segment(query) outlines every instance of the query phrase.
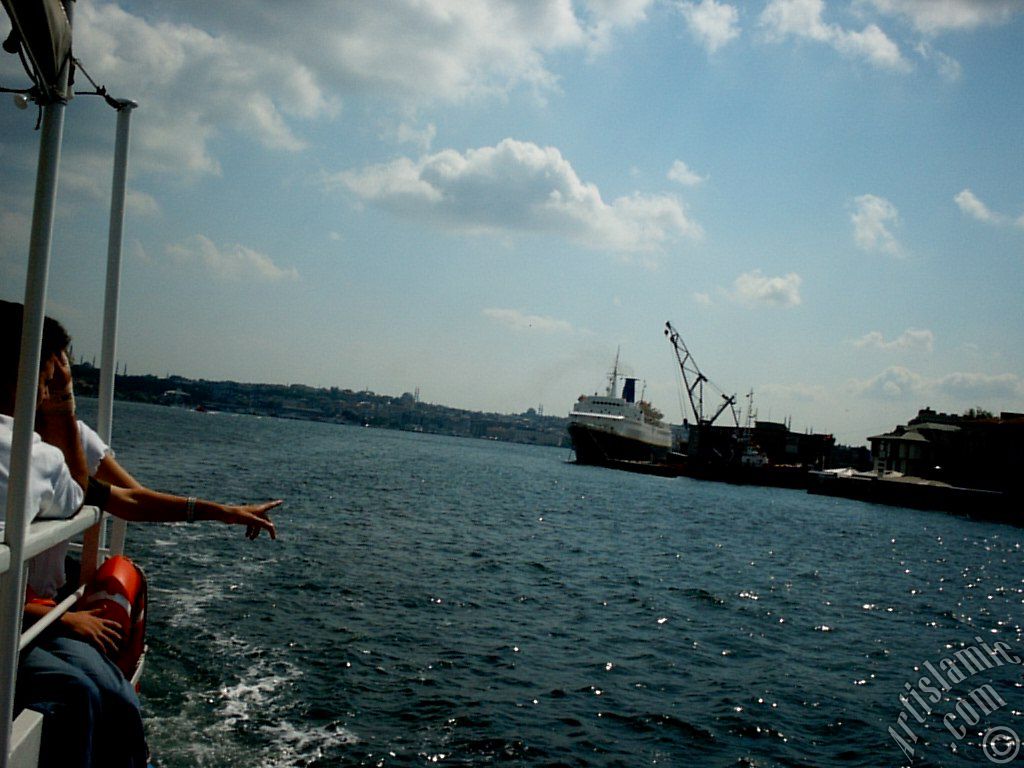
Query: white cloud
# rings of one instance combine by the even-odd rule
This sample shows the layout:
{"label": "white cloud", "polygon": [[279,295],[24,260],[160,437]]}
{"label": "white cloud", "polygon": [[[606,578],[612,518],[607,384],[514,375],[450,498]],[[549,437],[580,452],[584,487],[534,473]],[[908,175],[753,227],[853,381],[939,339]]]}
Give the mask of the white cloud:
{"label": "white cloud", "polygon": [[[303,130],[311,120],[339,115],[343,101],[359,98],[406,117],[418,106],[502,96],[519,87],[542,93],[557,91],[557,80],[546,64],[551,55],[568,51],[593,51],[596,44],[607,45],[614,33],[642,21],[653,0],[592,0],[584,6],[565,0],[475,0],[464,2],[422,2],[418,0],[391,0],[384,11],[379,3],[339,3],[334,0],[307,0],[298,14],[292,5],[274,0],[249,0],[243,13],[226,15],[219,4],[196,0],[176,1],[174,17],[188,21],[169,21],[165,6],[152,0],[121,4],[99,0],[76,8],[76,55],[99,82],[116,85],[117,94],[135,98],[141,105],[133,120],[133,170],[191,176],[221,173],[216,140],[238,135],[266,149],[293,153],[308,147]],[[398,130],[401,139],[429,148],[434,128],[416,129],[405,126]]]}
{"label": "white cloud", "polygon": [[852,57],[863,57],[879,68],[901,71],[908,71],[912,68],[908,61],[904,59],[899,48],[878,26],[872,24],[859,32],[845,32],[837,36],[835,43],[837,50]]}
{"label": "white cloud", "polygon": [[18,290],[22,289],[29,247],[31,224],[31,216],[13,210],[0,210],[0,262],[5,278],[4,283],[18,284]]}
{"label": "white cloud", "polygon": [[293,268],[282,268],[276,265],[271,258],[264,254],[239,244],[233,244],[218,248],[209,238],[202,235],[196,235],[187,242],[168,246],[167,253],[178,263],[199,265],[215,276],[222,279],[234,281],[253,279],[263,282],[273,282],[298,279],[298,271]]}
{"label": "white cloud", "polygon": [[267,148],[294,152],[307,146],[291,127],[292,119],[307,119],[336,113],[338,101],[324,90],[308,61],[310,53],[276,46],[268,48],[230,33],[214,34],[189,23],[153,22],[110,3],[88,3],[76,9],[76,54],[98,79],[117,84],[118,92],[136,98],[141,106],[132,120],[146,129],[133,131],[133,163],[144,169],[190,174],[216,173],[220,169],[208,146],[227,127]]}
{"label": "white cloud", "polygon": [[869,0],[880,13],[898,16],[908,19],[919,31],[929,34],[935,34],[950,30],[968,30],[984,25],[996,25],[1008,22],[1013,15],[1022,11],[1020,0]]}
{"label": "white cloud", "polygon": [[925,61],[934,62],[938,72],[947,82],[958,82],[962,76],[962,66],[957,60],[941,51],[934,49],[929,43],[922,41],[915,46],[915,50]]}
{"label": "white cloud", "polygon": [[997,223],[1003,218],[999,215],[994,213],[979,199],[975,195],[969,188],[965,188],[954,197],[954,200],[962,212],[979,221],[990,223]]}
{"label": "white cloud", "polygon": [[897,337],[889,341],[885,340],[884,335],[878,331],[871,331],[859,339],[853,342],[854,346],[861,348],[869,347],[888,351],[922,349],[930,353],[934,347],[934,335],[932,331],[924,329],[908,329]]}
{"label": "white cloud", "polygon": [[843,29],[840,25],[826,23],[822,18],[825,7],[823,0],[769,0],[760,17],[760,23],[767,31],[769,39],[782,41],[790,37],[802,38],[829,45],[845,56],[865,59],[875,67],[898,71],[908,71],[911,67],[896,44],[876,24],[870,24],[860,31]]}
{"label": "white cloud", "polygon": [[403,158],[326,178],[328,184],[342,184],[361,198],[399,214],[418,217],[433,224],[464,232],[548,233],[563,236],[593,248],[622,252],[656,251],[665,244],[682,237],[697,238],[703,233],[699,225],[689,219],[680,201],[670,195],[646,195],[639,193],[605,202],[595,184],[584,183],[557,149],[506,138],[495,146],[471,149],[463,153],[450,149],[414,159]]}
{"label": "white cloud", "polygon": [[707,177],[699,175],[688,167],[686,163],[680,160],[676,160],[670,169],[667,174],[667,178],[683,186],[695,186],[707,180]]}
{"label": "white cloud", "polygon": [[869,252],[876,251],[899,257],[905,255],[905,251],[890,229],[899,223],[898,210],[887,199],[871,194],[864,194],[854,199],[855,210],[851,215],[856,243],[862,249]]}
{"label": "white cloud", "polygon": [[740,35],[738,10],[728,3],[720,3],[715,0],[701,0],[701,2],[682,2],[679,7],[691,32],[709,53],[713,53]]}
{"label": "white cloud", "polygon": [[990,374],[971,372],[956,372],[933,378],[928,378],[901,366],[894,366],[867,380],[854,382],[854,391],[861,395],[886,399],[901,399],[944,398],[952,400],[954,410],[987,403],[996,411],[1008,408],[1016,408],[1024,397],[1024,379],[1012,373]]}
{"label": "white cloud", "polygon": [[125,204],[129,215],[135,217],[150,217],[158,215],[161,210],[160,206],[156,199],[150,194],[129,188],[126,191],[126,199]]}
{"label": "white cloud", "polygon": [[782,384],[776,383],[759,386],[759,394],[769,395],[777,397],[786,396],[799,400],[810,401],[834,402],[834,392],[824,385],[800,382],[796,383]]}
{"label": "white cloud", "polygon": [[646,18],[647,9],[653,4],[653,0],[586,0],[586,6],[597,21],[601,21],[625,27],[633,26]]}
{"label": "white cloud", "polygon": [[759,269],[739,275],[734,282],[733,297],[743,303],[752,305],[758,304],[781,307],[793,307],[802,303],[799,290],[802,282],[801,277],[795,273],[790,273],[784,276],[769,277],[762,274]]}
{"label": "white cloud", "polygon": [[154,263],[154,260],[138,238],[129,238],[125,244],[125,252],[130,260],[143,264],[149,265]]}
{"label": "white cloud", "polygon": [[0,244],[5,246],[18,242],[23,242],[27,248],[31,224],[31,217],[24,213],[11,210],[0,210]]}
{"label": "white cloud", "polygon": [[293,5],[275,0],[247,0],[245,13],[225,17],[218,5],[204,0],[178,0],[174,6],[200,26],[229,29],[267,48],[291,51],[314,69],[322,79],[349,93],[398,96],[413,102],[456,101],[486,93],[504,92],[521,84],[550,88],[555,79],[545,66],[545,56],[564,50],[593,50],[595,45],[607,45],[615,31],[629,28],[643,20],[654,0],[429,0],[390,0],[386,3],[306,0],[297,14]]}
{"label": "white cloud", "polygon": [[984,400],[989,402],[1010,400],[1024,397],[1024,380],[1015,374],[1007,373],[994,375],[990,374],[957,372],[945,376],[935,381],[935,388],[940,392],[964,401]]}
{"label": "white cloud", "polygon": [[822,18],[824,7],[822,0],[769,0],[762,12],[760,19],[761,25],[767,28],[771,34],[784,38],[789,35],[807,38],[820,42],[827,42],[832,38],[834,31],[825,24]]}
{"label": "white cloud", "polygon": [[1014,220],[1011,216],[998,212],[993,211],[968,188],[966,188],[954,196],[954,201],[963,213],[983,223],[1000,226],[1010,224],[1020,228],[1024,228],[1024,214]]}
{"label": "white cloud", "polygon": [[887,399],[894,399],[906,397],[924,395],[925,383],[924,378],[904,367],[894,366],[886,369],[880,374],[865,381],[855,383],[855,389],[862,395],[880,397]]}
{"label": "white cloud", "polygon": [[695,302],[703,306],[711,306],[713,302],[711,295],[706,292],[694,292],[692,295]]}
{"label": "white cloud", "polygon": [[534,331],[546,333],[573,333],[573,327],[568,321],[546,316],[528,314],[516,309],[500,308],[486,308],[481,312],[485,316],[490,318],[501,324],[518,331]]}
{"label": "white cloud", "polygon": [[442,193],[429,182],[420,176],[424,168],[409,158],[399,158],[389,163],[370,166],[356,172],[345,172],[324,178],[325,184],[329,189],[340,184],[348,188],[364,199],[381,202],[392,209],[401,211],[405,209],[415,210],[427,204],[442,202]]}
{"label": "white cloud", "polygon": [[[111,192],[113,159],[111,155],[90,150],[84,151],[75,145],[62,152],[60,175],[60,188],[62,193],[73,192],[70,205],[74,205],[84,199],[97,202],[106,207],[111,203]],[[129,186],[125,191],[126,198],[125,205],[129,216],[154,216],[160,212],[160,205],[152,195]]]}
{"label": "white cloud", "polygon": [[415,146],[422,151],[429,150],[436,136],[436,127],[432,122],[421,128],[410,125],[406,123],[402,123],[395,131],[395,138],[399,143],[408,144]]}
{"label": "white cloud", "polygon": [[601,53],[610,47],[613,33],[619,28],[628,29],[645,20],[648,8],[653,4],[653,0],[586,0],[585,6],[586,10],[585,33],[590,53]]}

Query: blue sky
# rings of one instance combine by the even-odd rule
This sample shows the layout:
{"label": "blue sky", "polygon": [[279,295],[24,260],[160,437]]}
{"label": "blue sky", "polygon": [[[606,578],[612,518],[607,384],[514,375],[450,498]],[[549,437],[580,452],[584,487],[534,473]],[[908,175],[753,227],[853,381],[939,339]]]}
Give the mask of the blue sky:
{"label": "blue sky", "polygon": [[[758,415],[857,443],[914,415],[918,408],[1024,410],[1024,314],[1019,310],[1024,258],[1024,5],[1013,0],[762,0],[753,2],[638,0],[456,0],[365,2],[80,2],[76,3],[76,55],[95,80],[141,104],[133,119],[119,358],[131,372],[370,389],[396,395],[419,387],[423,401],[481,410],[567,412],[579,394],[599,389],[619,347],[624,367],[646,381],[646,394],[674,422],[682,419],[676,362],[661,327],[671,319],[708,376],[727,393],[754,391]],[[98,355],[115,115],[99,99],[81,97],[68,108],[48,310],[70,326],[79,356]],[[19,111],[7,97],[0,104],[0,295],[22,297],[37,140],[34,109]],[[0,58],[0,85],[17,88],[26,82],[15,57]]]}

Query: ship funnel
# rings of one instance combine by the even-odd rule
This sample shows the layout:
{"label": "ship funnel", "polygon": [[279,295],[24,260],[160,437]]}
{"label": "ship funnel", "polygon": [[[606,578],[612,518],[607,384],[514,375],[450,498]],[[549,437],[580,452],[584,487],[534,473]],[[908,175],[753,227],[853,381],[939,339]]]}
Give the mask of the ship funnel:
{"label": "ship funnel", "polygon": [[635,387],[637,379],[633,378],[625,378],[622,393],[622,397],[626,402],[631,403],[635,402]]}

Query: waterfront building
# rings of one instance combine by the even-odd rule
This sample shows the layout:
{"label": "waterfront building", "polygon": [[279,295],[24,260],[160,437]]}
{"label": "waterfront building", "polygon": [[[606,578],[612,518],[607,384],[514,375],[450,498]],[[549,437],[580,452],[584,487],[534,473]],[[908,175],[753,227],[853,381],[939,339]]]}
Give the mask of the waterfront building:
{"label": "waterfront building", "polygon": [[895,427],[892,431],[869,438],[877,472],[889,471],[965,487],[1007,491],[1020,491],[1024,481],[1024,414],[1004,412],[997,416],[982,412],[971,412],[965,415],[938,413],[926,407],[906,424]]}

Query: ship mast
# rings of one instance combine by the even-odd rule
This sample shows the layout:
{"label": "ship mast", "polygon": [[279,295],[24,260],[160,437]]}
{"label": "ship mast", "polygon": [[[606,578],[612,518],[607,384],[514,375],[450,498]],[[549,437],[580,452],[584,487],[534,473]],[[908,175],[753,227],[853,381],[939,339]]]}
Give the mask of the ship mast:
{"label": "ship mast", "polygon": [[617,348],[615,361],[613,365],[613,369],[609,376],[608,386],[606,392],[606,396],[610,398],[616,397],[616,386],[618,375],[618,370],[619,358],[621,347]]}

